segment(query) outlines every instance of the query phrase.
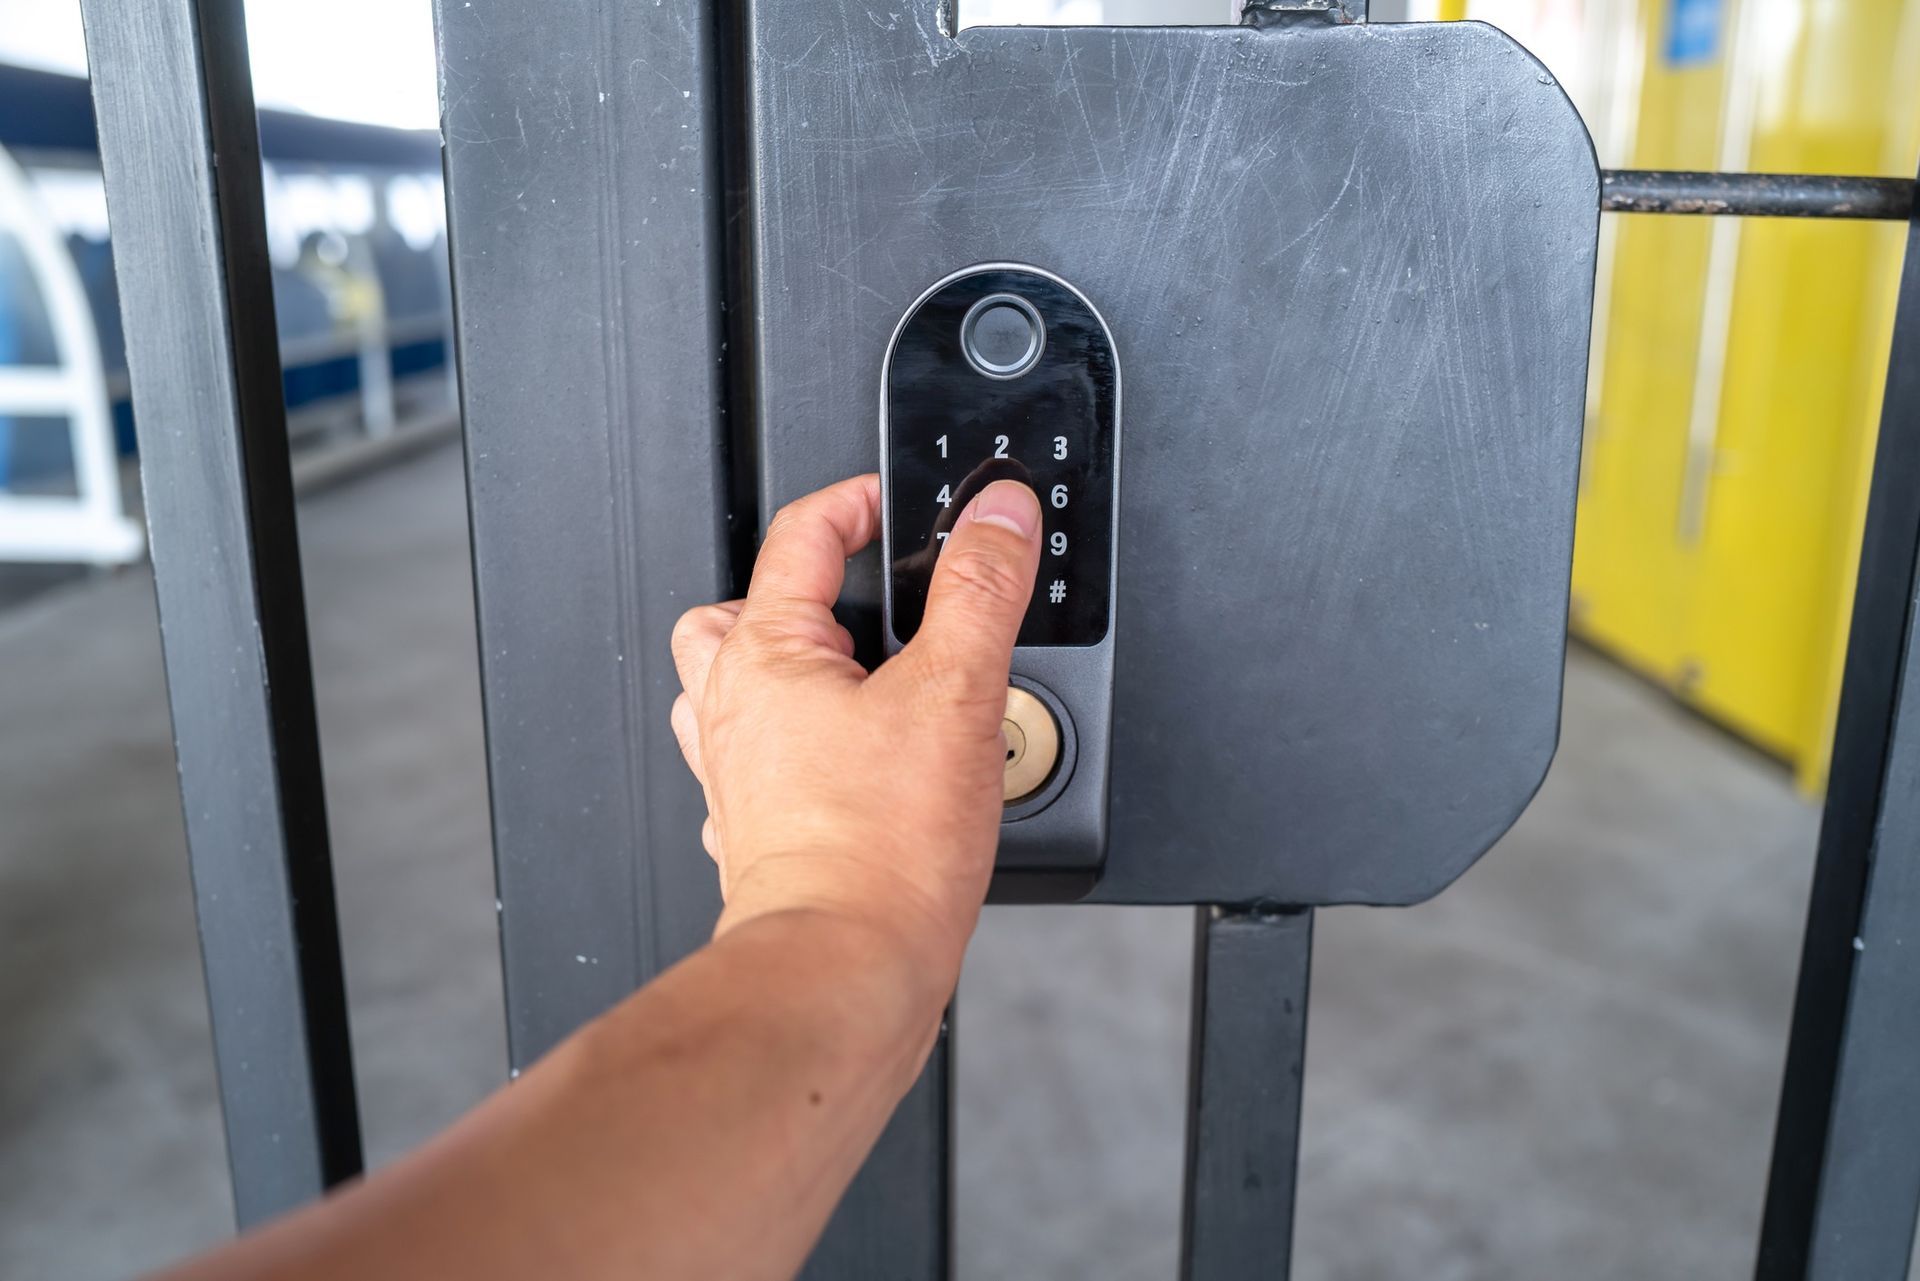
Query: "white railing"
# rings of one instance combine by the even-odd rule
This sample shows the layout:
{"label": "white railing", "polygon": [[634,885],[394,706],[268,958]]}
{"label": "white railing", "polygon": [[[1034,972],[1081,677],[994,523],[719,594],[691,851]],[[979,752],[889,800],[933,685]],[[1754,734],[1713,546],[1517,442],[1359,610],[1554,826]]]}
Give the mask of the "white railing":
{"label": "white railing", "polygon": [[32,287],[48,310],[57,363],[49,366],[0,365],[0,418],[56,418],[67,423],[77,492],[70,496],[16,494],[0,488],[0,561],[70,562],[97,565],[124,564],[139,558],[145,548],[142,530],[124,511],[112,421],[97,334],[85,291],[74,262],[17,165],[0,147],[0,230],[21,247]]}
{"label": "white railing", "polygon": [[[0,470],[0,563],[30,561],[113,565],[138,559],[144,551],[143,531],[123,513],[122,468],[114,438],[112,406],[128,398],[128,376],[123,370],[103,376],[98,331],[81,276],[65,242],[69,232],[97,239],[104,234],[104,192],[71,180],[76,173],[98,184],[98,175],[57,166],[24,172],[0,147],[0,236],[11,236],[21,247],[28,266],[29,290],[46,309],[56,338],[57,365],[0,364],[0,418],[57,420],[70,435],[75,493],[66,496],[9,492]],[[380,272],[365,234],[340,230],[348,251],[339,268],[383,304],[337,313],[332,329],[282,341],[282,368],[296,369],[348,357],[356,359],[356,386],[306,403],[289,415],[289,431],[323,452],[354,452],[354,438],[377,443],[443,428],[455,410],[451,310],[389,317]],[[445,367],[395,379],[392,363],[395,348],[431,339],[446,342]],[[302,225],[282,208],[284,230]]]}

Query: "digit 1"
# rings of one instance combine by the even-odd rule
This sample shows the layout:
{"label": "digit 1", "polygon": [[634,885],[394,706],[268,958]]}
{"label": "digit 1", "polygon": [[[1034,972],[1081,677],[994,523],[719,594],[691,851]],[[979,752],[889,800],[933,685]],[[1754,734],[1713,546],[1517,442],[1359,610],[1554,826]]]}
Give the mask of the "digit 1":
{"label": "digit 1", "polygon": [[936,442],[939,448],[941,458],[944,459],[948,457],[948,436],[942,435]]}

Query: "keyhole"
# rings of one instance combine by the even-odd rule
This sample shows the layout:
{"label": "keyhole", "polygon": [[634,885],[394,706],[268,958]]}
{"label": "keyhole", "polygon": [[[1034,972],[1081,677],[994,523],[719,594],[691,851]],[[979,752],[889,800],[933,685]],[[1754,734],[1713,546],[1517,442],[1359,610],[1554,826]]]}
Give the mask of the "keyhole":
{"label": "keyhole", "polygon": [[1028,740],[1023,728],[1011,718],[1003,719],[1002,731],[1006,746],[1005,766],[1010,771],[1016,768],[1028,750]]}

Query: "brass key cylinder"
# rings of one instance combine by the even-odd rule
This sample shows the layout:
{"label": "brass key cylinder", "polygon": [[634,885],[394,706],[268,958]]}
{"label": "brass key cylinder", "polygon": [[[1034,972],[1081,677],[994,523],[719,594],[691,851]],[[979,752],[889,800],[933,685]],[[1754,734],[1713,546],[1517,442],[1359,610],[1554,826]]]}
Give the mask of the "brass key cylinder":
{"label": "brass key cylinder", "polygon": [[1061,755],[1061,730],[1051,710],[1034,694],[1017,686],[1009,688],[1002,726],[1007,745],[1003,792],[1003,802],[1010,806],[1030,798],[1046,786],[1059,764]]}

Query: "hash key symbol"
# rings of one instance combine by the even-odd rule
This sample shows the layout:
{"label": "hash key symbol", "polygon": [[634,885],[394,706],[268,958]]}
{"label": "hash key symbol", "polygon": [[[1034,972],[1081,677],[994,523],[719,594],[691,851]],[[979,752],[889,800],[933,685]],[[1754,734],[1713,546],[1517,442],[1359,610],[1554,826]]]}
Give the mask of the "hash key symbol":
{"label": "hash key symbol", "polygon": [[1048,592],[1050,603],[1059,604],[1063,602],[1066,596],[1067,586],[1064,580],[1054,580],[1050,586]]}

